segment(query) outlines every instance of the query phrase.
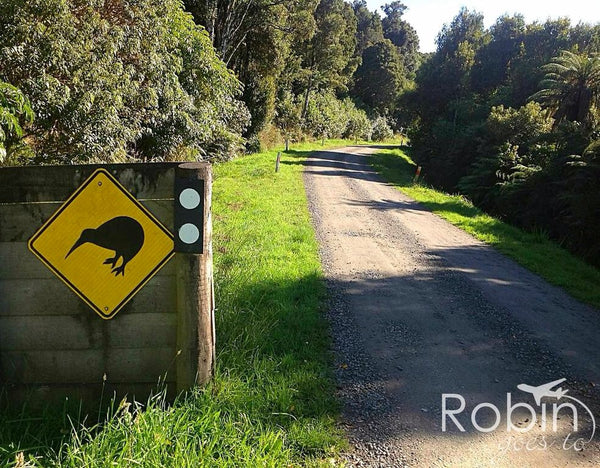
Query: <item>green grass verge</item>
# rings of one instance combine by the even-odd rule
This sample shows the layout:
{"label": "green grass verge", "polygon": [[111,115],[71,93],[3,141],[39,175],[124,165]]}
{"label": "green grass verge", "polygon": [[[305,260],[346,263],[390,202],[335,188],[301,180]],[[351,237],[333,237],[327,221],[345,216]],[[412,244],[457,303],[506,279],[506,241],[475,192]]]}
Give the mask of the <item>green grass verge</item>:
{"label": "green grass verge", "polygon": [[[302,160],[310,150],[324,148],[318,144],[293,145],[293,152],[283,155],[280,173],[274,173],[276,150],[244,157],[214,167],[213,204],[217,313],[217,365],[215,379],[206,389],[192,391],[169,406],[159,394],[147,403],[143,411],[134,411],[136,405],[116,407],[102,424],[71,428],[67,410],[52,407],[40,416],[24,409],[16,415],[0,414],[0,466],[18,466],[15,456],[20,450],[33,466],[88,467],[190,467],[327,466],[345,441],[334,425],[338,410],[330,368],[328,332],[322,313],[325,289],[321,273],[316,240],[310,222],[302,179]],[[333,141],[325,147],[349,142]]]}
{"label": "green grass verge", "polygon": [[385,149],[372,156],[372,166],[388,181],[392,183],[403,192],[446,220],[494,247],[553,284],[563,288],[574,297],[600,308],[600,271],[576,257],[543,235],[526,232],[492,217],[484,213],[463,197],[458,195],[450,195],[422,185],[413,183],[416,165],[405,152],[399,149]]}

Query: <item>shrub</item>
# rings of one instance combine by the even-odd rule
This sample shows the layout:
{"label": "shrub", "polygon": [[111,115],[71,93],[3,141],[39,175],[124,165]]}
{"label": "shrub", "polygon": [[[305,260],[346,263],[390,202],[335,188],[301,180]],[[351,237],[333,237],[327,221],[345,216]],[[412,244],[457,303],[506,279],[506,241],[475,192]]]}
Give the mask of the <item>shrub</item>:
{"label": "shrub", "polygon": [[247,139],[245,147],[247,155],[248,154],[259,153],[261,150],[261,142],[258,136],[257,135],[253,135]]}
{"label": "shrub", "polygon": [[360,109],[356,108],[354,104],[349,100],[344,100],[345,114],[348,119],[347,126],[344,135],[344,137],[348,138],[369,140],[371,137],[371,123],[365,112]]}
{"label": "shrub", "polygon": [[386,117],[380,116],[373,121],[372,126],[372,137],[373,141],[383,141],[391,139],[393,136],[393,131],[387,121]]}

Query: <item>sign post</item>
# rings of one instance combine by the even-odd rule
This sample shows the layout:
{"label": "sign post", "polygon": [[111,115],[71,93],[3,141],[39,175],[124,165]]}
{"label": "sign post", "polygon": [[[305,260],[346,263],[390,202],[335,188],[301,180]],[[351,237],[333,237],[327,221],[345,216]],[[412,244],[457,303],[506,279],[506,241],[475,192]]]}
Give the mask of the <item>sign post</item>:
{"label": "sign post", "polygon": [[211,208],[212,176],[211,165],[207,163],[183,163],[176,168],[174,188],[175,250],[177,286],[177,344],[179,355],[177,361],[177,391],[185,390],[196,384],[202,385],[208,382],[213,375],[215,354],[215,341],[212,254],[212,231]]}

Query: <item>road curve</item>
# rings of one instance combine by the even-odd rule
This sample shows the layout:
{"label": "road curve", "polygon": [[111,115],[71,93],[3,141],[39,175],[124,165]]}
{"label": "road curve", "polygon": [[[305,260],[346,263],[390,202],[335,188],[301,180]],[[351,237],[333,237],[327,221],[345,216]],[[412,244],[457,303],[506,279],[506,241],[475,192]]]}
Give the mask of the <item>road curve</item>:
{"label": "road curve", "polygon": [[[380,179],[367,164],[376,147],[349,147],[315,153],[305,162],[305,185],[331,298],[329,313],[339,394],[344,406],[341,424],[348,434],[353,448],[344,456],[349,466],[484,466],[600,466],[599,434],[585,444],[593,430],[593,422],[582,407],[577,410],[579,431],[571,435],[574,423],[571,410],[559,412],[554,431],[551,422],[543,426],[540,410],[530,394],[516,388],[520,383],[539,385],[566,377],[561,387],[585,404],[600,422],[600,393],[595,385],[600,382],[600,311],[584,305],[492,249],[427,210]],[[442,431],[442,394],[458,394],[465,400],[465,409],[456,416],[464,432],[446,416],[446,431]],[[481,402],[489,405],[477,412],[474,420],[480,428],[489,428],[499,421],[497,429],[485,433],[475,428],[471,414]],[[537,411],[533,414],[524,406],[513,409],[507,426],[509,406],[521,401]],[[448,397],[448,408],[456,408],[460,403],[459,397]],[[550,412],[556,399],[544,399]],[[578,437],[582,442],[576,451],[572,443]],[[499,409],[499,419],[489,404]],[[507,392],[512,402],[507,406]]]}

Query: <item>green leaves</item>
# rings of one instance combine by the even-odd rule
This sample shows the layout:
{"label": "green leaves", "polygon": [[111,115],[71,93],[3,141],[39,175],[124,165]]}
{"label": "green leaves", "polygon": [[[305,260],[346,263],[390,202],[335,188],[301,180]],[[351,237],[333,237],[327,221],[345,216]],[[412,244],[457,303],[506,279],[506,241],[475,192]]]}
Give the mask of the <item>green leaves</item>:
{"label": "green leaves", "polygon": [[551,62],[544,66],[545,77],[540,84],[542,89],[533,95],[530,99],[539,101],[553,113],[557,123],[566,120],[590,123],[596,110],[600,105],[600,54],[579,54],[563,49],[558,56],[553,57]]}
{"label": "green leaves", "polygon": [[316,138],[322,139],[329,138],[352,137],[356,139],[361,138],[367,139],[370,135],[370,123],[364,111],[357,109],[353,102],[348,99],[341,101],[330,91],[320,91],[313,96],[308,105],[306,118],[302,122],[304,131]]}
{"label": "green leaves", "polygon": [[353,91],[365,104],[383,113],[394,108],[396,99],[402,88],[404,71],[401,59],[395,47],[390,40],[385,39],[365,49],[362,62],[355,75],[355,83]]}
{"label": "green leaves", "polygon": [[[227,158],[239,151],[242,141],[240,135],[248,121],[248,115],[239,105],[240,84],[217,56],[204,29],[196,25],[177,0],[151,0],[83,3],[76,0],[35,0],[29,3],[12,0],[0,6],[0,61],[6,65],[0,72],[0,78],[21,88],[30,100],[37,116],[31,132],[37,163],[101,162],[123,161],[131,158],[146,160],[208,157]],[[216,139],[221,139],[226,136],[216,154],[209,154]]]}
{"label": "green leaves", "polygon": [[20,140],[23,136],[23,125],[32,124],[34,115],[28,100],[19,89],[5,82],[0,82],[0,165],[6,161],[12,146]]}
{"label": "green leaves", "polygon": [[372,137],[374,141],[383,141],[391,139],[393,136],[393,132],[386,118],[382,116],[375,118],[373,124],[372,133]]}

